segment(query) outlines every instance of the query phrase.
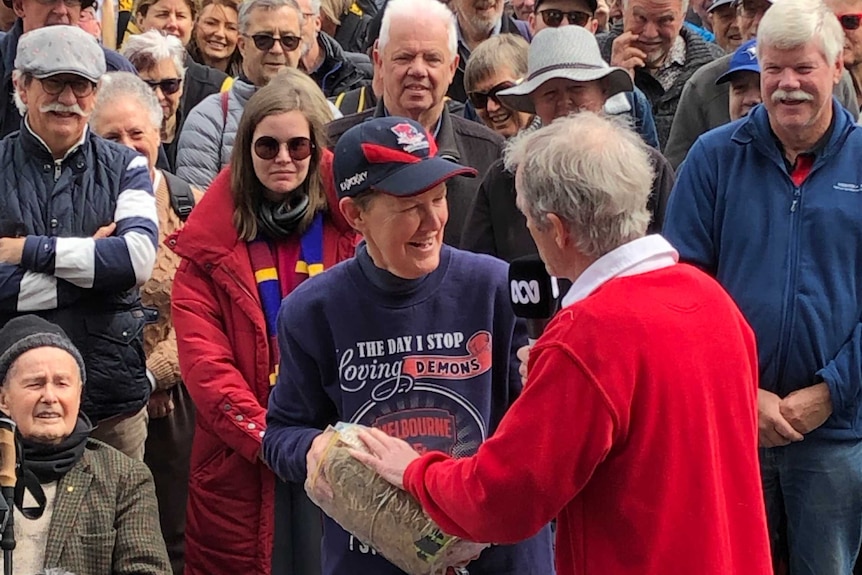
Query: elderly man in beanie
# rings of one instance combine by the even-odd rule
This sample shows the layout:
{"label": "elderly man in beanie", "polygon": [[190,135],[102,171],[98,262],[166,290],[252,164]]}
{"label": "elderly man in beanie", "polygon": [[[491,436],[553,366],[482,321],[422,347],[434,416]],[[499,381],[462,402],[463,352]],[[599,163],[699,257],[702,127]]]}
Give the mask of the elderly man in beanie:
{"label": "elderly man in beanie", "polygon": [[158,227],[154,196],[146,159],[130,149],[90,134],[86,123],[94,106],[99,80],[105,71],[104,54],[94,38],[76,26],[42,28],[24,35],[19,43],[14,80],[16,101],[25,113],[22,131],[0,141],[0,187],[0,326],[19,313],[36,312],[62,326],[81,351],[91,378],[84,395],[84,411],[99,424],[97,436],[133,457],[142,458],[147,423],[145,407],[152,387],[145,368],[142,337],[145,314],[141,308],[138,288],[150,277],[155,259]]}
{"label": "elderly man in beanie", "polygon": [[[18,17],[11,30],[0,38],[0,86],[6,96],[0,96],[0,138],[21,128],[21,116],[13,101],[14,90],[12,76],[19,42],[23,34],[42,28],[60,25],[77,26],[82,10],[96,4],[96,0],[3,0],[4,4],[15,11]],[[136,72],[133,66],[120,54],[112,50],[100,47],[105,59],[107,71],[121,71]]]}
{"label": "elderly man in beanie", "polygon": [[35,315],[25,315],[10,320],[0,331],[0,410],[16,424],[22,450],[19,454],[23,462],[16,490],[14,516],[17,545],[13,554],[14,573],[35,573],[43,569],[59,568],[86,575],[167,575],[172,572],[159,530],[158,513],[152,477],[145,464],[130,459],[112,448],[89,437],[93,427],[80,409],[86,371],[83,356],[59,327]]}
{"label": "elderly man in beanie", "polygon": [[[389,117],[370,120],[348,130],[336,146],[333,170],[342,214],[365,239],[353,258],[302,284],[283,301],[278,321],[281,356],[278,381],[271,394],[263,446],[264,458],[279,476],[300,484],[315,469],[332,434],[325,428],[341,420],[380,427],[403,438],[420,451],[441,451],[458,456],[472,455],[495,430],[500,419],[521,390],[516,350],[527,342],[524,326],[517,322],[510,307],[506,265],[500,261],[443,245],[443,230],[448,219],[447,184],[456,175],[474,176],[476,171],[440,157],[434,141],[421,124],[404,118]],[[470,575],[548,575],[553,573],[549,531],[547,526],[526,542],[490,547],[469,568]],[[323,542],[323,575],[404,575],[400,571],[326,517]],[[346,314],[345,302],[353,302]]]}
{"label": "elderly man in beanie", "polygon": [[[602,60],[595,38],[587,29],[577,26],[544,29],[537,34],[530,47],[527,79],[517,86],[497,93],[500,101],[510,109],[536,114],[541,126],[563,117],[584,111],[609,113],[620,109],[619,102],[625,103],[633,88],[632,80],[623,69],[610,67]],[[515,187],[513,174],[506,170],[502,160],[493,165],[483,180],[469,213],[463,232],[462,247],[468,250],[490,254],[508,261],[522,256],[536,253],[536,246],[527,229],[526,220],[515,205]],[[649,154],[655,173],[648,205],[652,217],[650,232],[660,231],[668,195],[673,185],[673,172],[658,150],[650,148]]]}

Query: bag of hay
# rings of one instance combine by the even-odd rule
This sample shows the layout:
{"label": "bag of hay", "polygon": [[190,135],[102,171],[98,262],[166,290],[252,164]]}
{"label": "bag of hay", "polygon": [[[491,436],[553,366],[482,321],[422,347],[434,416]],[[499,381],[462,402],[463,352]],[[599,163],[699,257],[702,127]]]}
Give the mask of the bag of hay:
{"label": "bag of hay", "polygon": [[[313,502],[347,531],[364,543],[372,547],[389,561],[410,575],[436,575],[445,573],[448,568],[465,563],[476,556],[489,545],[470,542],[445,534],[425,513],[418,502],[408,493],[392,485],[350,455],[348,448],[368,451],[358,436],[358,431],[366,428],[360,425],[340,423],[329,429],[335,431],[317,469],[309,471],[306,491]],[[316,484],[321,472],[331,486],[332,498],[316,496]]]}

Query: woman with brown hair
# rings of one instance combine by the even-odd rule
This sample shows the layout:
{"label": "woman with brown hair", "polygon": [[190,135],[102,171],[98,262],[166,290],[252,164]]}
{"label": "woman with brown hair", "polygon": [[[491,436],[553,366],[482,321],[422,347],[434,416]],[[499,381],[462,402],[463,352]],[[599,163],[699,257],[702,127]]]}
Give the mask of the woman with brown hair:
{"label": "woman with brown hair", "polygon": [[197,63],[209,66],[226,73],[232,77],[240,76],[241,70],[242,57],[240,52],[237,48],[237,42],[239,34],[238,19],[240,0],[203,0],[201,7],[194,25],[192,36],[187,48],[190,55]]}
{"label": "woman with brown hair", "polygon": [[172,307],[183,379],[197,407],[198,416],[192,452],[186,534],[186,574],[269,574],[271,565],[274,519],[273,506],[276,477],[260,458],[261,443],[266,430],[266,409],[278,362],[275,327],[280,301],[304,280],[352,256],[357,237],[339,212],[331,179],[331,154],[326,150],[325,125],[332,115],[323,94],[309,77],[295,69],[286,69],[249,100],[239,125],[230,165],[217,176],[182,231],[167,242],[183,259],[174,281]]}

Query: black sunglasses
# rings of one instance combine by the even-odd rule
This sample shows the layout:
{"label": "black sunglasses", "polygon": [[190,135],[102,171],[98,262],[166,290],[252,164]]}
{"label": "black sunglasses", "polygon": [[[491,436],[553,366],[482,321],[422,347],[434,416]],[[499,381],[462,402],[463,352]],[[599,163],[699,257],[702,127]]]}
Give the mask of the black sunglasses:
{"label": "black sunglasses", "polygon": [[855,14],[845,14],[838,16],[838,18],[842,26],[846,30],[857,30],[862,22],[862,14],[857,13]]}
{"label": "black sunglasses", "polygon": [[294,137],[282,142],[271,136],[261,136],[255,141],[253,146],[254,152],[260,159],[267,160],[272,160],[278,155],[281,149],[282,145],[286,145],[288,153],[291,159],[295,161],[301,161],[307,159],[312,153],[316,146],[309,138],[301,137]]}
{"label": "black sunglasses", "polygon": [[74,96],[79,98],[86,97],[92,94],[96,85],[87,79],[81,78],[62,80],[52,77],[48,77],[38,80],[41,82],[43,90],[50,95],[55,96],[61,94],[67,86],[71,87]]}
{"label": "black sunglasses", "polygon": [[564,11],[557,9],[545,9],[538,12],[541,16],[546,26],[557,28],[563,23],[563,16],[567,19],[569,24],[584,27],[589,21],[592,15],[588,13],[580,11]]}
{"label": "black sunglasses", "polygon": [[[291,52],[295,50],[299,47],[301,40],[299,36],[287,35],[279,37],[275,37],[269,34],[255,34],[250,36],[254,43],[255,47],[259,50],[266,52],[270,51],[274,46],[276,41],[279,41],[286,52]],[[244,34],[244,36],[249,36]]]}
{"label": "black sunglasses", "polygon": [[159,87],[165,95],[172,95],[179,91],[181,87],[182,79],[176,78],[171,79],[164,79],[159,81],[143,80],[149,87],[155,91]]}
{"label": "black sunglasses", "polygon": [[468,97],[475,109],[486,109],[489,99],[493,100],[497,105],[502,106],[502,104],[497,96],[498,92],[514,87],[516,84],[510,81],[504,81],[492,87],[486,92],[475,91],[468,93]]}

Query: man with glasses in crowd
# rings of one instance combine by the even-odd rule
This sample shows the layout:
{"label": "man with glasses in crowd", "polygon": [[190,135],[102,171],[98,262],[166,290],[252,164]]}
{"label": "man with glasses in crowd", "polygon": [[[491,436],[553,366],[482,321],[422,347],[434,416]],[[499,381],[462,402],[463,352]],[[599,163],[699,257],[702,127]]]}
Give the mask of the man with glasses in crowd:
{"label": "man with glasses in crowd", "polygon": [[[96,4],[96,0],[3,0],[4,5],[13,10],[18,17],[11,29],[0,39],[0,75],[4,96],[0,96],[0,138],[21,128],[21,117],[14,103],[12,95],[14,91],[12,81],[15,57],[19,40],[23,34],[46,26],[63,25],[77,26],[82,10]],[[107,71],[121,71],[136,72],[125,58],[113,50],[103,48]]]}
{"label": "man with glasses in crowd", "polygon": [[862,106],[862,0],[825,0],[826,4],[837,16],[842,26],[845,38],[843,55],[844,65],[851,78],[858,103]]}
{"label": "man with glasses in crowd", "polygon": [[138,289],[150,277],[155,259],[159,224],[146,159],[129,149],[92,135],[86,125],[94,108],[98,83],[106,69],[103,51],[94,38],[77,26],[56,26],[25,33],[18,44],[13,76],[16,104],[24,115],[21,131],[0,141],[0,296],[0,326],[19,314],[35,312],[62,327],[83,355],[88,377],[82,408],[99,428],[90,435],[142,461],[147,430],[146,406],[151,392],[143,349],[142,332],[145,321]]}
{"label": "man with glasses in crowd", "polygon": [[715,37],[715,41],[725,52],[729,54],[735,51],[743,42],[742,35],[738,23],[738,17],[736,4],[736,0],[717,0],[709,7],[709,14],[711,15],[713,32]]}
{"label": "man with glasses in crowd", "polygon": [[301,55],[301,29],[304,16],[295,0],[246,0],[240,7],[238,22],[240,34],[237,45],[243,57],[241,74],[228,92],[210,95],[191,111],[179,137],[177,159],[177,176],[204,191],[223,167],[229,163],[239,120],[246,104],[257,89],[265,85],[284,67],[298,67]]}

